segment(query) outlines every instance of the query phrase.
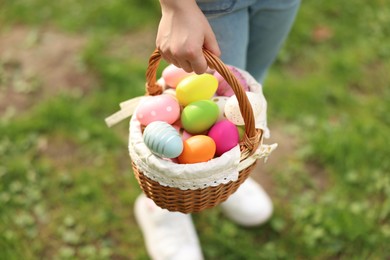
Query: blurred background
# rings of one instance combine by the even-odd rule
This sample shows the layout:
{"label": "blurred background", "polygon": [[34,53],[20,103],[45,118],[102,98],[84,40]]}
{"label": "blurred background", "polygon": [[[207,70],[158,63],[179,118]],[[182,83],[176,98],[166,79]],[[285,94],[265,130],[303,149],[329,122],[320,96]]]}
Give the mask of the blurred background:
{"label": "blurred background", "polygon": [[[128,122],[123,122],[110,129],[105,126],[104,118],[116,111],[120,102],[144,94],[145,72],[149,56],[153,50],[160,11],[157,0],[78,1],[74,0],[0,0],[0,259],[148,259],[141,234],[133,216],[133,204],[140,191],[131,170],[127,148]],[[249,229],[241,228],[223,217],[218,207],[193,216],[206,259],[390,259],[390,6],[385,0],[317,1],[303,1],[295,24],[289,38],[267,78],[264,91],[269,105],[268,115],[272,138],[267,143],[277,142],[279,146],[266,163],[260,162],[253,175],[273,197],[276,212],[265,226]]]}

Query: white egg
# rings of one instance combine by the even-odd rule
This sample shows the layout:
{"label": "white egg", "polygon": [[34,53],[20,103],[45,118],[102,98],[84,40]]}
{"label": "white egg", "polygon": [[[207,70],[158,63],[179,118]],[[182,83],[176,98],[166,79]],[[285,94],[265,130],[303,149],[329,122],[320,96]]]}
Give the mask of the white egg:
{"label": "white egg", "polygon": [[222,120],[226,119],[224,112],[226,102],[230,98],[226,96],[214,96],[216,97],[212,97],[211,100],[212,101],[217,104],[217,105],[219,109],[219,113],[217,121],[218,122]]}
{"label": "white egg", "polygon": [[[226,101],[225,108],[224,112],[227,119],[236,125],[244,125],[244,120],[241,114],[239,106],[238,101],[235,95],[233,95]],[[252,108],[254,116],[254,118],[257,118],[260,114],[262,110],[262,99],[260,95],[252,92],[246,92],[247,96]]]}
{"label": "white egg", "polygon": [[176,99],[176,90],[172,88],[168,88],[164,90],[163,94],[168,94],[172,96]]}
{"label": "white egg", "polygon": [[164,79],[164,77],[163,79],[162,77],[158,79],[156,83],[157,85],[161,86],[163,90],[167,89],[167,85]]}

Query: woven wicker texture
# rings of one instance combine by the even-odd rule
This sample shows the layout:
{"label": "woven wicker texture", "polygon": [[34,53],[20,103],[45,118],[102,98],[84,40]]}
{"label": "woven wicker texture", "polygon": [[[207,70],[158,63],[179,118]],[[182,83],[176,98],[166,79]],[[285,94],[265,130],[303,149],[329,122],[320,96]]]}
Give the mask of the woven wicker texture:
{"label": "woven wicker texture", "polygon": [[[141,172],[134,163],[132,165],[135,176],[141,188],[147,197],[151,198],[159,207],[172,211],[187,213],[199,212],[205,209],[213,207],[224,201],[237,190],[240,185],[246,180],[257,162],[255,161],[252,165],[240,172],[237,181],[233,181],[226,184],[221,184],[217,186],[210,186],[195,190],[183,190],[174,187],[162,186],[157,182],[150,179]],[[245,134],[243,140],[240,144],[241,160],[243,160],[254,153],[261,142],[262,138],[262,130],[255,128],[255,122],[251,105],[244,91],[239,82],[222,61],[206,49],[203,52],[209,67],[219,72],[232,88],[237,98],[239,105],[245,124]],[[159,51],[155,50],[150,57],[148,67],[146,73],[146,95],[160,95],[163,91],[162,87],[156,83],[156,74],[161,58]]]}

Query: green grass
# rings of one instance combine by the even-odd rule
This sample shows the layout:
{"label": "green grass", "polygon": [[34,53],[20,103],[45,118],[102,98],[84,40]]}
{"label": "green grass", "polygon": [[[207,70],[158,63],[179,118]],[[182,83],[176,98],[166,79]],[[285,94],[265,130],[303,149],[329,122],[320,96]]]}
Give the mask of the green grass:
{"label": "green grass", "polygon": [[146,24],[154,23],[159,12],[159,7],[157,1],[147,0],[137,0],[127,1],[123,0],[105,1],[86,1],[82,3],[75,0],[63,0],[52,2],[45,0],[25,0],[13,1],[6,0],[1,3],[4,7],[0,12],[1,16],[0,20],[9,23],[19,23],[28,24],[33,26],[52,25],[67,30],[83,32],[94,32],[98,31],[123,32],[136,29],[141,28]]}
{"label": "green grass", "polygon": [[[218,207],[193,216],[206,259],[386,259],[390,257],[389,243],[390,239],[390,115],[390,55],[389,40],[390,6],[383,0],[342,2],[333,0],[304,2],[288,41],[271,70],[264,85],[269,107],[269,125],[283,125],[283,131],[298,140],[298,146],[272,173],[275,213],[271,221],[261,227],[250,229],[241,228],[223,217]],[[122,123],[110,130],[104,125],[104,117],[115,111],[119,102],[144,93],[144,75],[147,60],[138,60],[125,46],[112,51],[121,38],[138,31],[154,34],[160,13],[156,1],[72,1],[22,0],[1,2],[0,12],[1,32],[7,33],[20,26],[33,30],[50,29],[86,38],[87,43],[79,54],[83,68],[97,79],[92,89],[81,93],[65,89],[49,99],[36,100],[36,105],[15,115],[11,110],[0,119],[0,259],[148,259],[140,232],[134,220],[132,207],[140,190],[130,170],[130,160],[127,154],[127,123]],[[5,91],[5,60],[0,56],[0,93]],[[27,88],[27,95],[32,99],[44,87]],[[325,30],[325,36],[317,36],[318,30]]]}

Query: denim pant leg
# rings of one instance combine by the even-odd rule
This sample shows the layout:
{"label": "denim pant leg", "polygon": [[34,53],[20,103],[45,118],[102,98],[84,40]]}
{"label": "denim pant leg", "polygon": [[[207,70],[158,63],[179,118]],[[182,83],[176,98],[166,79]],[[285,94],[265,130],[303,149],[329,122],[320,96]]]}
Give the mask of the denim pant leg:
{"label": "denim pant leg", "polygon": [[225,63],[246,70],[247,56],[247,49],[249,42],[249,14],[248,9],[250,5],[254,4],[258,0],[196,0],[200,8],[206,16],[213,30],[218,42],[221,52],[221,60]]}
{"label": "denim pant leg", "polygon": [[212,28],[217,38],[221,52],[221,59],[226,63],[248,71],[255,78],[262,83],[269,67],[275,59],[279,50],[287,36],[293,22],[299,6],[299,0],[198,0],[198,4],[207,17]]}
{"label": "denim pant leg", "polygon": [[260,0],[249,8],[250,18],[250,22],[249,43],[247,51],[247,57],[246,70],[255,78],[260,82],[263,82],[266,75],[267,71],[276,58],[279,51],[286,39],[289,33],[296,16],[300,4],[300,0]]}
{"label": "denim pant leg", "polygon": [[226,64],[232,65],[241,69],[246,70],[246,66],[247,48],[249,41],[249,14],[246,9],[241,9],[230,13],[219,16],[214,16],[208,17],[209,22],[216,36],[221,52],[221,60]]}

